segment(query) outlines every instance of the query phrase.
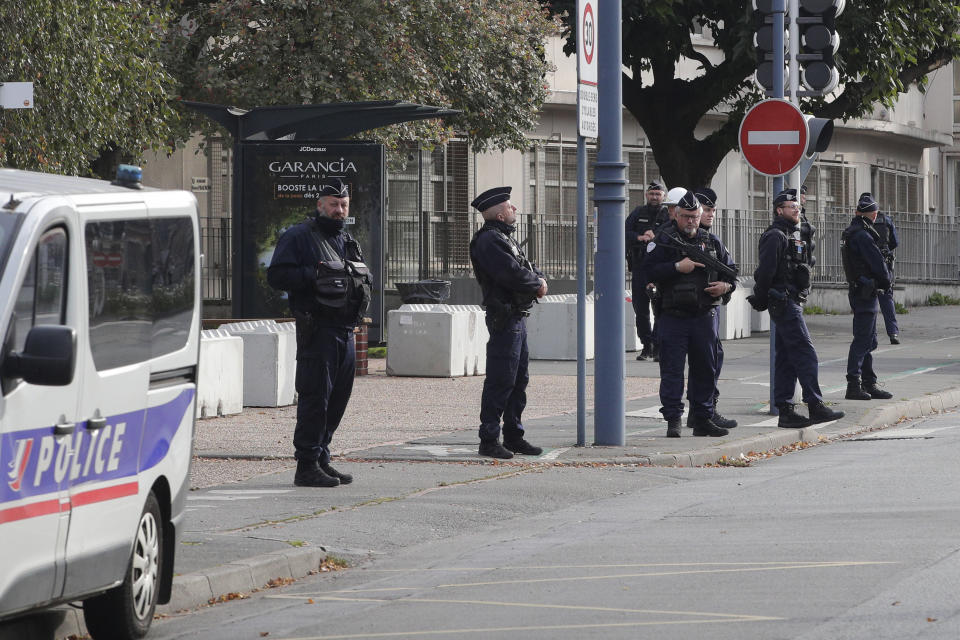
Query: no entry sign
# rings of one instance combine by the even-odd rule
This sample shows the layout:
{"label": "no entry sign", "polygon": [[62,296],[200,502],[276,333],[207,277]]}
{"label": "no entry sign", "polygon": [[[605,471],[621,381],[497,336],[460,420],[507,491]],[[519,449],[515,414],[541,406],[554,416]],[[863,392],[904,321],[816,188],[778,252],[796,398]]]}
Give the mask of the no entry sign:
{"label": "no entry sign", "polygon": [[786,100],[776,99],[768,99],[757,104],[748,111],[741,124],[739,132],[740,149],[746,162],[758,172],[768,176],[779,176],[789,173],[799,164],[807,150],[809,134],[806,118],[799,108]]}

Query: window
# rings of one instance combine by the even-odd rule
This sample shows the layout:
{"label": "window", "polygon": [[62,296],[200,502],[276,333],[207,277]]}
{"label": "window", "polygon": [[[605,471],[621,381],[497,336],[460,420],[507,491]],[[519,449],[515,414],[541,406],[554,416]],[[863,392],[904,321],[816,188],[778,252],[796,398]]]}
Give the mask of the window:
{"label": "window", "polygon": [[955,129],[960,129],[960,63],[955,61],[952,65],[953,73],[953,121]]}
{"label": "window", "polygon": [[924,186],[924,177],[915,172],[872,166],[873,196],[879,205],[881,211],[893,213],[921,213],[921,198]]}
{"label": "window", "polygon": [[67,251],[67,234],[63,228],[56,228],[47,232],[41,237],[15,302],[12,343],[14,351],[22,351],[28,331],[34,326],[49,324],[64,324],[65,318]]}
{"label": "window", "polygon": [[805,207],[808,214],[815,213],[842,213],[851,215],[856,205],[857,196],[855,192],[854,175],[854,168],[849,165],[837,162],[817,162],[811,168],[803,184],[807,187],[806,202]]}
{"label": "window", "polygon": [[194,300],[194,248],[193,227],[189,218],[163,218],[154,220],[138,219],[87,223],[85,230],[89,300],[88,314],[91,350],[96,368],[102,370],[140,362],[175,351],[185,345],[192,320]]}

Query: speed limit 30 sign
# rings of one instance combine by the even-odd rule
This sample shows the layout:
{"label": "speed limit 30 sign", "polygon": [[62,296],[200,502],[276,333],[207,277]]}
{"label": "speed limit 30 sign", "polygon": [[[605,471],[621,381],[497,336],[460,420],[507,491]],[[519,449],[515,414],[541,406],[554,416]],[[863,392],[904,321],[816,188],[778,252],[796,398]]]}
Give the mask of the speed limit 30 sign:
{"label": "speed limit 30 sign", "polygon": [[598,132],[597,42],[596,34],[597,28],[596,5],[598,0],[577,0],[577,27],[578,75],[578,131],[582,137],[597,138]]}

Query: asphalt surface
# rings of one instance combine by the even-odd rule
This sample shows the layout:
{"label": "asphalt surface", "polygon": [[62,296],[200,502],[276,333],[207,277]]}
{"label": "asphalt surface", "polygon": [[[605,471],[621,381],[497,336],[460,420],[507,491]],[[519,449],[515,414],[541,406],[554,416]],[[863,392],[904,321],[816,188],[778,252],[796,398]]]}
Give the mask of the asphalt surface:
{"label": "asphalt surface", "polygon": [[[197,422],[194,487],[188,502],[187,526],[178,549],[173,601],[158,610],[167,614],[263,588],[271,581],[296,579],[318,570],[328,553],[349,559],[387,553],[414,540],[441,539],[452,525],[439,516],[416,523],[380,520],[381,511],[369,507],[435,491],[441,500],[444,489],[515,474],[539,473],[553,466],[687,467],[749,460],[856,433],[863,433],[960,405],[960,310],[956,307],[914,308],[901,319],[902,345],[889,345],[884,335],[873,359],[882,384],[895,395],[890,401],[844,401],[846,359],[852,321],[850,314],[806,317],[820,360],[820,381],[827,403],[847,413],[842,420],[806,429],[779,429],[769,411],[769,334],[760,332],[747,339],[724,342],[725,362],[720,385],[720,411],[741,424],[723,438],[694,437],[688,428],[680,439],[667,439],[656,396],[658,365],[626,355],[626,445],[621,447],[593,446],[592,410],[587,417],[587,447],[576,447],[576,362],[532,361],[526,424],[527,439],[545,448],[542,456],[497,462],[477,456],[476,417],[482,378],[442,379],[390,378],[375,364],[372,375],[357,380],[351,407],[334,441],[335,466],[356,476],[353,484],[332,489],[297,488],[292,485],[293,408],[247,409],[240,415]],[[25,620],[30,634],[9,637],[63,638],[82,632],[80,617],[73,609],[63,608]],[[357,528],[379,544],[354,546],[316,525],[325,514],[351,512]],[[609,495],[617,486],[601,482],[570,490]],[[458,516],[457,527],[472,516],[482,523],[485,515],[467,510]],[[544,496],[543,510],[563,496]]]}

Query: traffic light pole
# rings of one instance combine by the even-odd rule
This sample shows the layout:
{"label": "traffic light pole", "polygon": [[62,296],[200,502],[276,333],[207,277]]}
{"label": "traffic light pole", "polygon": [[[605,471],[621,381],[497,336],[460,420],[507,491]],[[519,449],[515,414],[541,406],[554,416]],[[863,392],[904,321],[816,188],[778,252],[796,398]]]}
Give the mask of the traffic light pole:
{"label": "traffic light pole", "polygon": [[[773,21],[773,59],[772,63],[773,71],[773,97],[781,99],[784,97],[784,79],[783,75],[784,63],[784,22],[785,0],[773,0],[771,16]],[[778,415],[778,410],[775,403],[775,371],[776,349],[776,327],[772,319],[770,323],[769,366],[770,392],[770,407],[769,411],[770,415]],[[774,196],[783,190],[784,181],[783,176],[778,176],[773,179],[773,192]],[[796,73],[790,72],[791,88]]]}

